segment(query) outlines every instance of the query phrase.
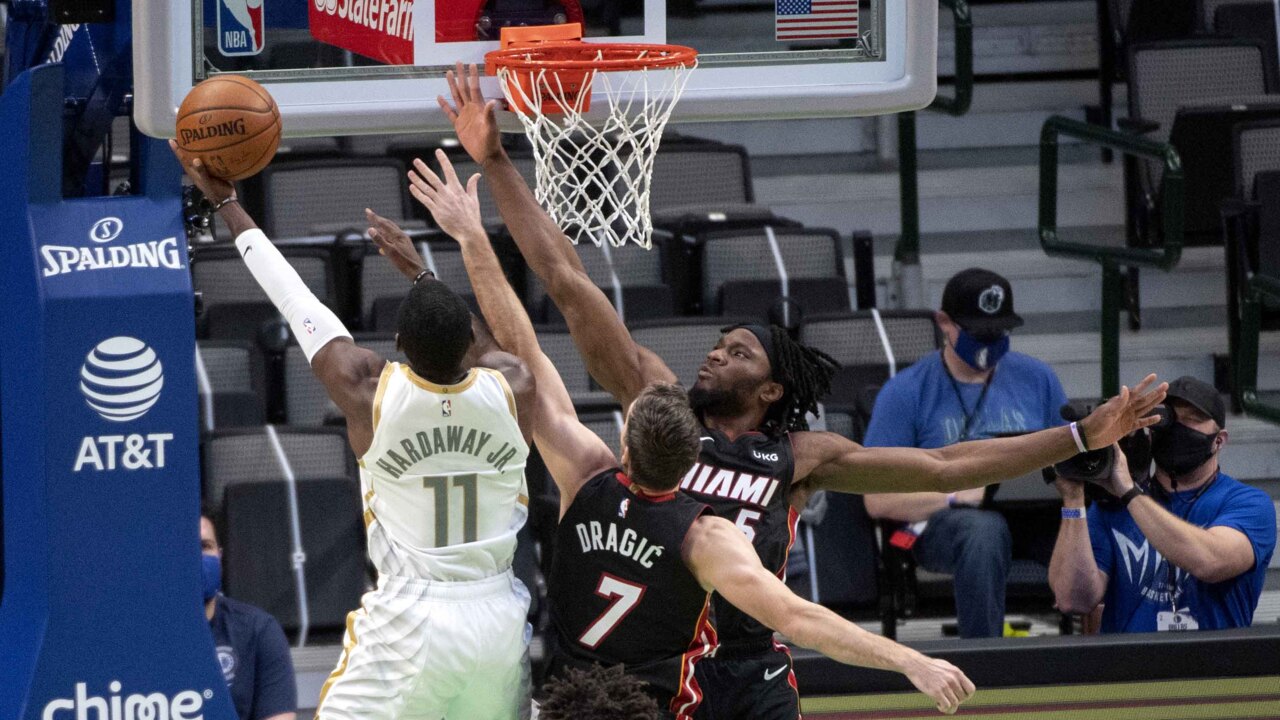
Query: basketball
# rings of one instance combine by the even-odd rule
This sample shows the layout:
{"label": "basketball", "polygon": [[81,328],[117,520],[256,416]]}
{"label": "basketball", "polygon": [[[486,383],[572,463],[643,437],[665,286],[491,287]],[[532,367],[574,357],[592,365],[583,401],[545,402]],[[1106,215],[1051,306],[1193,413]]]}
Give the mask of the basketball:
{"label": "basketball", "polygon": [[236,75],[221,75],[203,81],[187,94],[180,106],[176,126],[176,140],[182,150],[201,159],[211,175],[230,181],[242,180],[261,171],[273,158],[281,138],[282,128],[279,110],[274,100],[262,86],[252,80]]}

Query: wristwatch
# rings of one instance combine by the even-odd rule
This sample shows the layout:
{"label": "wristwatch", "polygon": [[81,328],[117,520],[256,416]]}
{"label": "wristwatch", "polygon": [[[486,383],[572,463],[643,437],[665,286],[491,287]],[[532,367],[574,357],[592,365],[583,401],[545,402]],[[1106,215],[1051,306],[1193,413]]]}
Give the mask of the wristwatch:
{"label": "wristwatch", "polygon": [[1119,502],[1122,507],[1127,507],[1133,499],[1141,495],[1145,494],[1141,487],[1135,484],[1126,492],[1118,498]]}

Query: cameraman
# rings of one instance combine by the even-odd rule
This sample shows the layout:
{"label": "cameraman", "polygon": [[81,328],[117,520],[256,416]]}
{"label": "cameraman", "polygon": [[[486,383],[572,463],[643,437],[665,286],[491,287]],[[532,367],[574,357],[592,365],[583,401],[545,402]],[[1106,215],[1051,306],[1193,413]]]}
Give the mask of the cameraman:
{"label": "cameraman", "polygon": [[1166,403],[1172,420],[1152,428],[1151,451],[1156,467],[1155,476],[1145,489],[1132,480],[1124,453],[1117,448],[1111,476],[1097,483],[1112,497],[1094,504],[1085,514],[1085,485],[1077,479],[1061,477],[1055,483],[1063,499],[1062,520],[1049,571],[1059,610],[1086,615],[1103,602],[1102,633],[1232,628],[1250,626],[1276,542],[1276,511],[1267,493],[1233,479],[1219,469],[1219,455],[1227,440],[1224,402],[1213,387],[1188,376],[1170,383]]}

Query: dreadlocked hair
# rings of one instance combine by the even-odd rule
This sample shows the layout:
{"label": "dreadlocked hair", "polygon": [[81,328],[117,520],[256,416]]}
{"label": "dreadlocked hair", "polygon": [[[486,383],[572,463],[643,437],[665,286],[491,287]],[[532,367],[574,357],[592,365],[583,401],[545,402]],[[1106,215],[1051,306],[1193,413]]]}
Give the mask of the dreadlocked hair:
{"label": "dreadlocked hair", "polygon": [[544,688],[547,697],[539,706],[539,717],[545,720],[659,720],[659,708],[656,700],[645,692],[645,684],[636,677],[624,674],[622,665],[603,667],[597,664],[587,671],[569,667],[564,675],[548,681]]}
{"label": "dreadlocked hair", "polygon": [[772,368],[773,378],[784,387],[784,395],[770,407],[766,414],[765,425],[776,432],[809,430],[806,413],[818,414],[818,403],[830,390],[832,378],[841,365],[835,359],[822,351],[795,341],[784,328],[777,325],[769,325],[777,367]]}

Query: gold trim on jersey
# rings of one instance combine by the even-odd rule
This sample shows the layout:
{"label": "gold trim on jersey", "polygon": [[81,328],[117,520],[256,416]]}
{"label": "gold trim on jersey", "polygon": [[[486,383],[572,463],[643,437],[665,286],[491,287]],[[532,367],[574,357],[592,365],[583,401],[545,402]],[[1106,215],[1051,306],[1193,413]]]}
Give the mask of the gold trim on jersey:
{"label": "gold trim on jersey", "polygon": [[366,530],[375,519],[376,521],[376,515],[371,508],[370,504],[374,496],[374,490],[370,490],[364,494],[364,506],[363,519]]}
{"label": "gold trim on jersey", "polygon": [[350,657],[358,642],[354,629],[354,623],[359,613],[364,611],[363,607],[348,613],[346,620],[346,634],[344,635],[343,652],[339,663],[323,684],[317,701],[315,719],[319,720],[324,701],[331,687],[346,671]]}
{"label": "gold trim on jersey", "polygon": [[518,421],[518,416],[517,407],[514,395],[504,375],[499,371],[487,368],[478,368],[481,370],[493,376],[498,380],[506,398],[511,415]]}
{"label": "gold trim on jersey", "polygon": [[517,498],[517,502],[523,506],[528,507],[529,503],[529,499],[525,494],[520,494]]}
{"label": "gold trim on jersey", "polygon": [[436,394],[455,394],[465,391],[473,385],[478,376],[478,368],[471,368],[461,382],[450,385],[440,385],[429,381],[416,374],[408,365],[403,364],[399,366],[407,378],[420,388]]}
{"label": "gold trim on jersey", "polygon": [[380,375],[372,407],[372,430],[376,433],[380,421],[382,401],[388,386],[390,376],[394,371],[395,363],[387,362],[384,367]]}

